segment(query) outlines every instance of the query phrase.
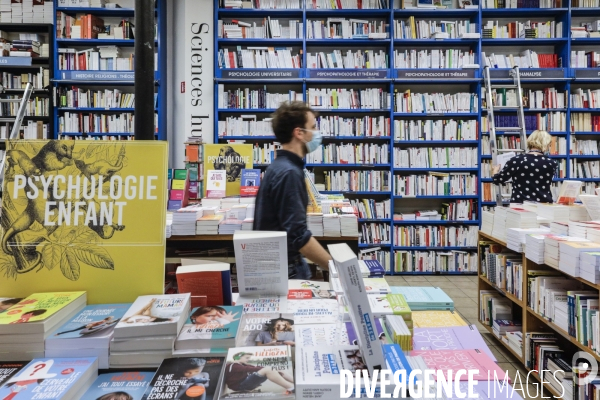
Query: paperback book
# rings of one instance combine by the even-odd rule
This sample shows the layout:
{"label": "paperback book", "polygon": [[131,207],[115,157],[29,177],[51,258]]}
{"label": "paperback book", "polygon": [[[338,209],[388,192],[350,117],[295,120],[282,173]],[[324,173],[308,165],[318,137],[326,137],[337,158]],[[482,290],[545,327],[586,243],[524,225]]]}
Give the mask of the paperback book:
{"label": "paperback book", "polygon": [[330,323],[334,323],[340,319],[339,310],[339,305],[337,301],[332,299],[320,299],[318,300],[292,300],[288,301],[288,312],[293,315],[294,320],[296,324],[309,324]]}
{"label": "paperback book", "polygon": [[399,286],[395,286],[390,290],[395,294],[402,294],[405,298],[412,311],[431,310],[454,310],[454,304],[451,298],[439,287],[421,287]]}
{"label": "paperback book", "polygon": [[9,308],[23,300],[22,298],[0,298],[0,314],[6,312]]}
{"label": "paperback book", "polygon": [[188,322],[183,327],[175,343],[175,350],[210,348],[213,347],[233,347],[237,333],[242,313],[242,306],[207,306],[203,307],[194,308],[191,313]]}
{"label": "paperback book", "polygon": [[[507,376],[510,383],[510,379],[506,372],[479,349],[472,350],[414,350],[410,352],[411,356],[421,356],[429,369],[446,371],[451,370],[456,371],[461,369],[468,370],[478,370],[478,373],[474,375],[474,379],[478,381],[488,380],[488,376],[493,376],[496,372],[497,379],[502,382]],[[461,376],[461,380],[467,380],[468,376],[466,374]]]}
{"label": "paperback book", "polygon": [[293,314],[269,313],[255,313],[251,314],[243,314],[240,321],[238,332],[235,342],[238,347],[248,346],[285,345],[294,346],[296,341],[295,334],[294,318]]}
{"label": "paperback book", "polygon": [[257,195],[260,184],[261,178],[261,169],[242,169],[241,181],[240,192],[241,197],[254,197]]}
{"label": "paperback book", "polygon": [[286,312],[287,312],[287,306],[288,302],[287,297],[275,295],[271,296],[265,295],[266,296],[249,297],[243,296],[239,296],[235,302],[236,305],[242,306],[243,312],[244,314],[251,313]]}
{"label": "paperback book", "polygon": [[296,341],[299,346],[331,346],[339,344],[349,344],[349,335],[346,328],[346,325],[337,323],[334,324],[299,325],[295,327],[296,333]]}
{"label": "paperback book", "polygon": [[448,327],[426,328],[415,328],[413,334],[413,350],[451,350],[474,349],[479,349],[484,352],[495,362],[496,359],[486,344],[482,336],[473,324],[468,326]]}
{"label": "paperback book", "polygon": [[225,365],[219,400],[228,399],[242,399],[250,397],[255,397],[275,399],[295,399],[294,388],[294,373],[292,367],[292,355],[290,346],[267,346],[263,347],[238,347],[229,349]]}
{"label": "paperback book", "polygon": [[155,374],[142,399],[144,400],[159,399],[173,399],[188,400],[197,399],[212,400],[217,398],[216,394],[218,390],[223,369],[224,357],[183,357],[181,358],[167,358],[160,365]]}
{"label": "paperback book", "polygon": [[398,294],[369,294],[368,299],[373,313],[376,317],[387,315],[400,315],[406,320],[411,320],[412,313],[410,308],[402,295]]}
{"label": "paperback book", "polygon": [[132,372],[123,372],[100,374],[80,400],[116,399],[141,400],[154,375],[154,372],[141,372],[136,371]]}
{"label": "paperback book", "polygon": [[442,327],[465,326],[469,325],[462,319],[462,317],[453,311],[414,311],[412,314],[414,328],[425,328]]}
{"label": "paperback book", "polygon": [[331,290],[328,282],[312,281],[305,281],[292,279],[288,281],[288,299],[336,299],[335,291]]}
{"label": "paperback book", "polygon": [[[358,338],[355,330],[351,322],[345,322],[345,328],[347,333],[348,343],[352,345],[358,345]],[[386,333],[381,323],[379,318],[375,318],[375,326],[378,338],[381,342],[381,344],[385,344],[389,343],[388,338],[386,338]]]}
{"label": "paperback book", "polygon": [[0,362],[0,388],[13,376],[16,374],[28,364],[28,362]]}
{"label": "paperback book", "polygon": [[178,267],[176,273],[177,285],[179,293],[189,293],[193,296],[206,296],[206,304],[199,304],[198,306],[203,305],[212,306],[231,305],[231,281],[230,264],[226,263],[212,261],[191,259],[181,259],[182,265]]}

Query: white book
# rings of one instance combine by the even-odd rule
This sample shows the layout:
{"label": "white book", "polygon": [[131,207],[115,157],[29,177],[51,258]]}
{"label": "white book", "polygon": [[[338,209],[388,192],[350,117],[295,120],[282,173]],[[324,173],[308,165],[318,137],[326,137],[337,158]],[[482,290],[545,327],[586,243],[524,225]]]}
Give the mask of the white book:
{"label": "white book", "polygon": [[295,324],[330,324],[340,321],[339,310],[339,305],[336,299],[315,299],[313,300],[288,300],[288,312],[294,314],[294,318]]}
{"label": "white book", "polygon": [[240,296],[277,295],[287,296],[288,286],[287,232],[255,231],[237,231],[234,235],[234,247],[236,262],[239,292]]}
{"label": "white book", "polygon": [[168,295],[153,295],[139,296],[116,326],[114,330],[114,338],[123,338],[153,336],[177,336],[190,312],[191,297],[189,293],[184,294]]}
{"label": "white book", "polygon": [[343,288],[346,295],[347,306],[351,321],[356,329],[359,346],[364,359],[371,374],[376,369],[380,369],[385,367],[385,361],[380,341],[375,330],[375,320],[372,312],[359,265],[357,257],[347,244],[344,243],[327,246],[335,264]]}

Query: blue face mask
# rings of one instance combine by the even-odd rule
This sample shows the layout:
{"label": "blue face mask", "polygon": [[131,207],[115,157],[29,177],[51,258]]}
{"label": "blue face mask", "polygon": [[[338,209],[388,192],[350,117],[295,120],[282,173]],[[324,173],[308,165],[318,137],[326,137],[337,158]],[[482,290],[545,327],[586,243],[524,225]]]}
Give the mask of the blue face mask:
{"label": "blue face mask", "polygon": [[[314,151],[321,145],[322,141],[322,135],[320,130],[311,130],[313,134],[311,141],[307,142],[305,142],[306,150],[307,148],[307,153],[310,153]],[[305,129],[302,130],[306,131],[310,131],[306,129]]]}

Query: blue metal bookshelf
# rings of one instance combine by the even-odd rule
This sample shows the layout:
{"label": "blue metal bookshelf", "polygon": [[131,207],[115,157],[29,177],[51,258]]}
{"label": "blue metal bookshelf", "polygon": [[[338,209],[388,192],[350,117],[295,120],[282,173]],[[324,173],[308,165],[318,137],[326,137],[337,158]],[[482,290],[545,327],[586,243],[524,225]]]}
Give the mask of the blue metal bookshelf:
{"label": "blue metal bookshelf", "polygon": [[[394,251],[476,251],[478,247],[403,247],[394,245],[394,227],[416,225],[471,226],[480,224],[481,206],[495,206],[495,202],[483,201],[483,184],[492,182],[490,178],[481,178],[480,167],[483,161],[489,162],[490,157],[482,154],[481,140],[447,141],[395,140],[393,120],[476,120],[478,124],[478,138],[484,137],[488,133],[480,131],[482,120],[488,113],[482,109],[481,89],[483,85],[481,53],[518,51],[530,49],[546,54],[552,49],[562,62],[559,68],[538,68],[522,69],[521,81],[524,88],[555,87],[561,92],[571,93],[571,88],[584,87],[600,88],[600,68],[570,68],[571,51],[600,46],[600,38],[584,39],[570,39],[571,19],[589,17],[590,22],[600,18],[600,9],[560,8],[481,9],[395,9],[388,3],[388,8],[372,10],[317,10],[305,8],[294,10],[256,10],[219,8],[219,1],[215,0],[214,26],[221,19],[296,19],[304,24],[304,39],[224,39],[215,37],[215,89],[221,84],[230,89],[259,85],[268,87],[270,92],[284,93],[288,90],[304,93],[304,101],[308,88],[335,88],[378,87],[391,94],[392,101],[389,108],[373,110],[324,109],[318,110],[319,115],[341,117],[384,116],[390,119],[390,136],[379,137],[359,136],[329,136],[322,138],[326,142],[389,144],[390,165],[308,164],[308,169],[361,170],[368,168],[389,171],[391,180],[396,175],[425,175],[430,172],[451,173],[466,173],[479,176],[478,194],[470,196],[428,196],[404,197],[396,195],[390,181],[390,191],[373,192],[329,191],[323,193],[344,195],[353,199],[371,198],[377,201],[390,199],[394,209],[398,210],[404,204],[417,207],[439,207],[441,203],[462,199],[476,200],[478,205],[478,218],[471,221],[395,221],[391,218],[377,219],[359,219],[359,225],[366,223],[380,223],[390,226],[391,244],[361,244],[360,248],[380,247],[390,251],[390,274],[427,274],[432,272],[396,272]],[[418,20],[467,20],[475,24],[479,33],[486,21],[502,19],[542,21],[554,20],[563,23],[563,38],[552,39],[394,39],[393,21],[406,20],[411,16]],[[303,69],[221,69],[218,60],[218,52],[221,47],[264,45],[272,46],[285,45],[302,52]],[[416,146],[478,148],[478,168],[394,168],[394,148]],[[469,92],[478,94],[478,112],[460,113],[400,113],[394,111],[394,92],[400,93],[408,88],[413,93],[430,92]],[[388,39],[306,39],[306,25],[309,20],[324,20],[330,17],[384,20],[390,27]],[[306,68],[306,53],[332,48],[385,50],[388,56],[388,68],[381,70],[370,69],[356,70],[318,70]],[[446,48],[470,49],[481,69],[396,69],[393,60],[394,50],[417,49],[442,49]],[[572,178],[569,163],[600,160],[600,155],[570,155],[570,135],[600,139],[600,127],[591,132],[570,132],[571,117],[580,113],[600,114],[600,109],[567,108],[563,109],[526,109],[526,115],[565,112],[566,130],[550,132],[552,136],[567,137],[567,154],[552,156],[558,160],[566,160],[566,178],[553,180],[557,182]],[[218,121],[238,114],[270,114],[272,109],[215,109],[215,141],[238,140],[261,144],[275,139],[270,136],[236,136],[218,137]],[[509,68],[492,69],[492,81],[496,84],[510,83]],[[499,136],[515,135],[515,132],[499,132]],[[580,178],[586,182],[600,182],[594,178]],[[508,108],[499,112],[514,112],[515,108]],[[218,101],[218,91],[215,90],[215,106]],[[465,273],[449,271],[442,274]]]}
{"label": "blue metal bookshelf", "polygon": [[[74,47],[80,50],[102,46],[118,46],[131,49],[135,44],[135,39],[67,39],[58,37],[54,29],[53,44],[56,50],[53,54],[54,58],[54,73],[53,88],[56,94],[58,88],[70,87],[74,86],[83,88],[104,89],[112,88],[121,90],[125,87],[134,87],[134,71],[82,70],[61,70],[58,61],[58,49]],[[157,0],[155,12],[157,35],[154,45],[157,53],[157,64],[155,74],[155,94],[157,98],[155,112],[158,116],[158,123],[156,135],[157,140],[167,140],[166,108],[167,92],[166,82],[167,54],[166,48],[167,44],[167,13],[166,0]],[[61,137],[97,137],[101,136],[120,137],[134,136],[132,132],[59,132],[59,119],[65,112],[76,113],[112,114],[117,113],[133,113],[135,108],[100,108],[90,107],[72,108],[60,106],[59,99],[55,99],[56,103],[54,108],[53,117],[54,134],[56,138]],[[58,2],[54,2],[55,8],[55,27],[57,11],[72,16],[79,14],[89,14],[103,18],[134,18],[135,9],[125,8],[57,7]]]}

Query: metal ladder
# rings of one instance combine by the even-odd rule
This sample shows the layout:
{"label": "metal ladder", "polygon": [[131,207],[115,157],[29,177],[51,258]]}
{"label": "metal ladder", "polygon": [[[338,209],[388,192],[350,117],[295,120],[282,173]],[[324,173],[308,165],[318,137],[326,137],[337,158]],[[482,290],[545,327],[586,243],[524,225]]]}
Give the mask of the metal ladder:
{"label": "metal ladder", "polygon": [[[31,83],[27,83],[22,99],[0,99],[0,103],[20,103],[19,108],[15,117],[0,117],[0,122],[14,122],[9,139],[10,140],[17,139],[22,123],[28,102],[33,90],[33,86]],[[4,172],[6,161],[6,151],[5,151],[0,164],[0,182],[2,182],[4,178]],[[4,88],[0,86],[0,93],[4,93]],[[0,194],[2,189],[0,184]]]}
{"label": "metal ladder", "polygon": [[[519,67],[515,66],[509,73],[513,80],[513,84],[491,84],[490,71],[490,66],[484,66],[484,76],[486,91],[486,101],[489,131],[489,139],[492,158],[492,163],[491,167],[497,165],[497,157],[499,152],[526,152],[526,131],[523,107],[523,96],[520,78]],[[517,89],[517,118],[519,126],[515,127],[495,127],[494,111],[497,110],[516,108],[512,106],[495,106],[492,94],[492,90],[497,88],[506,89]],[[518,132],[520,136],[521,149],[497,149],[496,134],[497,130],[499,132]],[[496,206],[504,206],[503,198],[507,197],[510,198],[511,194],[505,194],[501,193],[501,186],[496,184]]]}

